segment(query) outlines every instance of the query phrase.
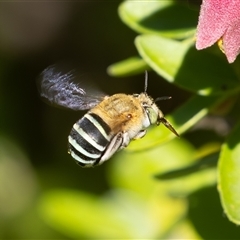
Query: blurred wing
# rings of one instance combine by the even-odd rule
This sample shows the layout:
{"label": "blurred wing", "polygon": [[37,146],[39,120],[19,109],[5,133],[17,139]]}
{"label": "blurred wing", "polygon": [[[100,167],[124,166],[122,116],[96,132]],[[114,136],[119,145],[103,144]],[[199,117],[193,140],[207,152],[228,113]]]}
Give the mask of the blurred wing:
{"label": "blurred wing", "polygon": [[90,87],[90,83],[87,82],[87,79],[84,83],[83,81],[78,83],[75,82],[76,76],[73,70],[65,73],[57,69],[58,68],[54,65],[44,70],[41,74],[37,82],[39,92],[42,98],[44,98],[48,103],[68,108],[75,110],[85,110],[90,109],[94,107],[103,100],[106,95],[97,90]]}

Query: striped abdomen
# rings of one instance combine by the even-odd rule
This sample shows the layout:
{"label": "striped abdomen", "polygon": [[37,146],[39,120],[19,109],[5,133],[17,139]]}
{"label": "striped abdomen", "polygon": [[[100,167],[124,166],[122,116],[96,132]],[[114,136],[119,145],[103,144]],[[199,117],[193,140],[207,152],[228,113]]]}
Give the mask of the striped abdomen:
{"label": "striped abdomen", "polygon": [[69,144],[69,152],[71,155],[77,162],[80,166],[85,167],[91,167],[97,165],[101,159],[102,156],[111,139],[110,134],[111,130],[109,126],[97,115],[93,113],[87,113],[79,121],[75,123],[72,129],[68,138]]}

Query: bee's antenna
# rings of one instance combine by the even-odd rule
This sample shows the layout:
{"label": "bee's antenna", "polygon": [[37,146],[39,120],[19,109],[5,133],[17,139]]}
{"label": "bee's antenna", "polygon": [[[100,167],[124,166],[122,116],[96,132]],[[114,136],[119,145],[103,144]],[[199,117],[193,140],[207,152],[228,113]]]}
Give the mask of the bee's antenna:
{"label": "bee's antenna", "polygon": [[159,97],[154,100],[155,104],[157,101],[165,100],[168,100],[172,98],[171,96],[162,96],[164,97]]}
{"label": "bee's antenna", "polygon": [[145,71],[145,79],[144,92],[145,94],[147,92],[148,82],[148,73],[149,72]]}

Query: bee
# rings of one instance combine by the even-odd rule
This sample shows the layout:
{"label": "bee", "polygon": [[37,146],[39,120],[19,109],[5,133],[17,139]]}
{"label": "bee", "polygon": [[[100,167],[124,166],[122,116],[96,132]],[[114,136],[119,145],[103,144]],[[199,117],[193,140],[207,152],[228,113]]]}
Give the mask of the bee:
{"label": "bee", "polygon": [[40,95],[50,103],[75,110],[89,110],[84,116],[75,123],[68,137],[68,152],[81,167],[93,167],[101,164],[112,157],[118,151],[128,146],[132,139],[139,139],[145,136],[146,130],[149,126],[154,124],[158,125],[161,123],[177,136],[179,135],[170,123],[165,119],[163,114],[156,104],[156,101],[171,98],[167,97],[157,98],[156,100],[152,99],[147,93],[148,77],[146,71],[145,78],[145,84],[143,93],[131,95],[120,93],[108,96],[86,86],[82,83],[73,82],[75,77],[72,71],[64,73],[56,69],[55,66],[50,66],[42,72],[38,85]]}

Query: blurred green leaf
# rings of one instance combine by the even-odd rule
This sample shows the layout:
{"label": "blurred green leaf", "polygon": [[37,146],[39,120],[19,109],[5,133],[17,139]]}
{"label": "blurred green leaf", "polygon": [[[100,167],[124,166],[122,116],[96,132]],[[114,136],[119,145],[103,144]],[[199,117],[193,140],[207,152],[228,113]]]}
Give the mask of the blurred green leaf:
{"label": "blurred green leaf", "polygon": [[125,60],[113,64],[108,67],[107,71],[109,75],[119,77],[129,76],[144,72],[144,71],[149,69],[149,67],[143,59],[139,57],[132,57]]}
{"label": "blurred green leaf", "polygon": [[118,224],[116,217],[110,208],[98,199],[98,197],[89,194],[85,194],[80,192],[67,190],[56,190],[45,194],[41,201],[40,206],[40,215],[44,218],[46,222],[59,231],[71,237],[77,238],[88,237],[96,239],[97,238],[105,238],[107,237],[114,238],[118,236],[129,237],[123,224]]}
{"label": "blurred green leaf", "polygon": [[187,164],[186,164],[179,168],[173,168],[169,171],[163,171],[154,176],[160,180],[168,180],[162,182],[165,182],[169,193],[170,194],[176,197],[189,195],[203,188],[211,186],[216,185],[217,179],[217,174],[216,167],[220,148],[221,144],[216,142],[211,142],[213,143],[208,143],[203,146],[195,151],[191,156],[191,161]]}
{"label": "blurred green leaf", "polygon": [[[169,171],[163,171],[160,173],[155,175],[155,178],[165,182],[169,193],[170,194],[176,197],[189,195],[198,190],[207,187],[211,186],[216,185],[217,179],[217,174],[216,167],[218,159],[220,144],[218,143],[214,143],[210,144],[207,144],[202,148],[196,150],[192,155],[192,161],[189,161],[189,164],[185,164],[184,166],[179,168],[175,167]],[[201,156],[199,159],[199,155]]]}
{"label": "blurred green leaf", "polygon": [[[154,178],[157,174],[169,172],[173,169],[180,169],[195,163],[196,160],[199,155],[199,150],[195,150],[187,141],[181,138],[182,139],[177,139],[159,146],[140,152],[133,152],[129,153],[125,151],[121,152],[114,158],[112,162],[114,166],[110,173],[111,180],[109,181],[116,187],[127,188],[139,192],[142,196],[147,196],[150,194],[155,194],[155,188],[157,188],[157,194],[169,194],[175,197],[181,197],[189,194],[207,186],[215,185],[217,177],[216,168],[206,168],[196,173],[195,172],[181,177],[166,181],[158,181]],[[152,178],[148,177],[152,175]]]}
{"label": "blurred green leaf", "polygon": [[2,136],[0,138],[0,217],[0,227],[2,222],[15,217],[27,209],[35,197],[37,192],[38,186],[35,174],[29,162],[29,160],[23,151],[15,144],[10,140]]}
{"label": "blurred green leaf", "polygon": [[184,197],[188,196],[194,192],[199,191],[197,190],[202,189],[211,186],[216,186],[217,180],[217,172],[216,168],[205,168],[204,170],[179,178],[173,180],[165,181],[166,187],[168,191],[168,194],[175,197]]}
{"label": "blurred green leaf", "polygon": [[181,168],[158,174],[155,177],[160,180],[168,180],[173,179],[191,174],[217,165],[218,157],[219,154],[217,153],[213,153],[202,158],[193,163],[188,166]]}
{"label": "blurred green leaf", "polygon": [[225,94],[229,91],[239,91],[239,81],[231,66],[223,59],[207,51],[198,51],[194,48],[191,48],[194,42],[192,38],[184,41],[178,41],[169,39],[154,35],[142,35],[137,37],[135,43],[139,53],[149,66],[155,70],[159,74],[165,78],[170,82],[173,82],[177,85],[188,90],[195,92],[201,95],[220,94]]}
{"label": "blurred green leaf", "polygon": [[162,194],[166,193],[165,185],[160,185],[158,180],[157,182],[153,176],[160,172],[164,172],[168,171],[188,165],[194,160],[192,156],[195,154],[195,150],[192,145],[182,138],[178,139],[177,138],[163,145],[158,145],[153,148],[143,151],[132,152],[122,151],[117,154],[111,162],[112,166],[110,164],[111,170],[109,173],[110,180],[109,181],[112,185],[114,187],[126,188],[137,192],[143,196],[147,197],[155,192],[154,190],[156,187],[161,189],[158,189],[158,194],[162,193]]}
{"label": "blurred green leaf", "polygon": [[[166,117],[171,123],[180,135],[186,131],[199,121],[202,118],[214,107],[218,104],[222,102],[225,98],[221,98],[218,96],[211,96],[205,97],[197,95],[189,100],[170,115]],[[161,124],[158,128],[154,127],[149,130],[144,138],[132,142],[125,151],[144,151],[144,150],[164,143],[176,137],[174,134],[162,125]]]}
{"label": "blurred green leaf", "polygon": [[45,194],[40,203],[39,211],[44,220],[55,229],[70,237],[80,239],[84,238],[99,239],[119,239],[142,238],[155,238],[166,231],[178,221],[181,219],[186,209],[185,201],[173,200],[165,201],[165,206],[175,203],[174,207],[170,208],[171,213],[166,216],[159,209],[158,201],[146,201],[133,192],[122,190],[115,190],[102,197],[99,197],[77,191],[63,190],[56,190]]}
{"label": "blurred green leaf", "polygon": [[200,235],[192,225],[192,224],[188,219],[184,219],[181,223],[177,225],[175,229],[173,229],[165,239],[172,239],[177,238],[174,236],[177,236],[178,239],[188,239],[201,240],[203,239]]}
{"label": "blurred green leaf", "polygon": [[195,192],[188,197],[189,201],[189,207],[188,218],[191,222],[191,224],[196,230],[199,234],[204,240],[235,240],[239,239],[240,231],[239,227],[229,221],[223,212],[219,199],[219,195],[215,186],[210,187],[201,189],[199,191]]}
{"label": "blurred green leaf", "polygon": [[119,8],[119,14],[123,22],[127,24],[131,28],[136,31],[140,33],[152,33],[159,34],[166,37],[173,38],[185,38],[190,36],[194,34],[197,23],[197,11],[195,11],[189,7],[189,4],[175,3],[177,2],[172,0],[164,1],[159,0],[157,1],[133,1],[129,0],[122,3]]}
{"label": "blurred green leaf", "polygon": [[226,214],[231,221],[237,224],[240,224],[240,144],[239,140],[240,132],[240,125],[238,125],[233,131],[222,148],[219,164],[218,168],[219,172],[218,178],[219,184],[218,188],[220,193],[222,205]]}

